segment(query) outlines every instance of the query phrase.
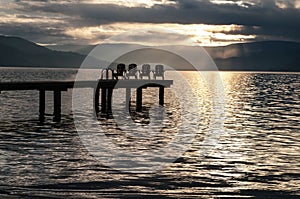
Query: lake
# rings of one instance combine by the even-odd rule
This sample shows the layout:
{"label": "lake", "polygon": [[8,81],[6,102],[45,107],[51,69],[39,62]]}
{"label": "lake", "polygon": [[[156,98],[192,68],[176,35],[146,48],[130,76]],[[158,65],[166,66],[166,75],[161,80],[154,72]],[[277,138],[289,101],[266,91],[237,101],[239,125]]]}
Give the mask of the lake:
{"label": "lake", "polygon": [[[96,124],[114,145],[129,153],[142,152],[148,155],[149,151],[166,146],[180,130],[187,135],[195,132],[188,147],[172,162],[150,172],[139,172],[139,170],[126,171],[107,164],[111,154],[102,153],[101,158],[97,158],[86,144],[82,132],[78,133],[78,126],[74,124],[72,105],[72,90],[62,93],[62,122],[52,122],[53,105],[52,92],[46,92],[46,119],[44,123],[38,122],[38,91],[3,91],[0,95],[0,198],[134,198],[138,197],[151,198],[300,198],[300,78],[300,73],[212,72],[204,72],[207,82],[202,79],[203,73],[184,71],[178,73],[184,80],[174,79],[174,88],[166,89],[164,118],[154,117],[158,108],[156,104],[157,98],[155,89],[146,89],[143,112],[138,114],[131,110],[131,125],[125,122],[121,124],[115,119],[123,116],[117,110],[115,117],[98,117]],[[77,70],[68,69],[0,68],[0,81],[75,80]],[[77,113],[80,118],[86,118],[89,114],[83,99],[81,110]],[[139,155],[135,162],[150,164],[151,159]],[[135,107],[135,93],[132,92],[132,107]],[[86,76],[93,75],[96,71],[86,70]],[[117,160],[118,166],[124,164],[122,157]],[[176,76],[171,72],[167,74],[168,79]],[[190,120],[185,120],[186,113],[192,115]],[[119,105],[116,98],[116,110],[122,109]],[[189,96],[185,96],[189,89],[193,93]],[[152,136],[143,135],[149,131]],[[177,94],[173,91],[177,87]],[[156,129],[160,133],[153,133]],[[182,146],[178,143],[178,150]],[[222,80],[221,85],[218,79]]]}

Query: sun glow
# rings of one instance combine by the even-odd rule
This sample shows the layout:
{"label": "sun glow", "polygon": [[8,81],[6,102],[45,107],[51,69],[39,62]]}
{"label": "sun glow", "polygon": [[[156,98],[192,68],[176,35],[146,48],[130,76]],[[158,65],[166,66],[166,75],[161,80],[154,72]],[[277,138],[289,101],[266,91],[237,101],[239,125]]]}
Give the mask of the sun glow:
{"label": "sun glow", "polygon": [[212,0],[211,2],[215,4],[231,4],[231,5],[235,4],[242,7],[246,7],[247,9],[247,7],[255,5],[257,2],[257,0],[240,1],[227,0]]}
{"label": "sun glow", "polygon": [[275,3],[278,8],[283,9],[294,8],[299,9],[300,7],[300,0],[295,0],[291,2],[292,1],[278,0]]}
{"label": "sun glow", "polygon": [[97,4],[112,4],[129,7],[151,7],[155,5],[160,5],[164,4],[165,5],[176,4],[176,2],[167,0],[117,0],[119,1],[113,0],[87,0],[87,2]]}
{"label": "sun glow", "polygon": [[[94,44],[102,42],[105,38],[135,29],[140,30],[146,29],[151,31],[151,28],[163,28],[167,29],[171,31],[173,36],[179,38],[178,43],[183,43],[189,41],[188,45],[216,46],[229,45],[227,44],[246,42],[250,40],[255,39],[256,35],[249,35],[233,34],[229,32],[236,30],[239,30],[243,28],[243,26],[233,25],[217,25],[195,24],[188,25],[176,24],[159,24],[137,23],[115,23],[113,24],[103,25],[99,26],[68,29],[64,33],[78,40],[82,39],[92,41],[90,42]],[[144,41],[148,43],[152,43],[156,46],[155,42],[161,42],[161,39],[158,34],[156,41],[154,37],[152,41]],[[146,32],[142,32],[138,31],[135,38],[141,38],[148,33]],[[193,43],[190,42],[192,39]]]}

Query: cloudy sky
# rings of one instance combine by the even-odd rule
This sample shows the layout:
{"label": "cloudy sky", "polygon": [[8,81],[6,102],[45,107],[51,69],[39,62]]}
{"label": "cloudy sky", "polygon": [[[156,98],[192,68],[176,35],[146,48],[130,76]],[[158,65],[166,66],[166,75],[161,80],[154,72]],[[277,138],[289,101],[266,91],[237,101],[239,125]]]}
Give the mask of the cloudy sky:
{"label": "cloudy sky", "polygon": [[[186,0],[0,0],[0,34],[18,36],[40,44],[52,45],[57,44],[97,44],[110,37],[127,31],[131,31],[135,29],[144,30],[143,34],[139,33],[134,39],[145,40],[144,35],[149,34],[149,30],[157,28],[165,28],[173,32],[169,36],[171,41],[179,41],[192,40],[194,45],[214,46],[242,42],[269,40],[283,40],[300,42],[300,0]],[[152,38],[151,43],[159,42],[166,39],[163,34],[155,34],[158,38]]]}

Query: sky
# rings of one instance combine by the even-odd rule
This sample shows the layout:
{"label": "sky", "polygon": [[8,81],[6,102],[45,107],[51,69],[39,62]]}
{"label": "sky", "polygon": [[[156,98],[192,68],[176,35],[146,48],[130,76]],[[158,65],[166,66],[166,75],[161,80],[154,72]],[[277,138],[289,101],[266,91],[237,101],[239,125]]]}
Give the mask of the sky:
{"label": "sky", "polygon": [[[178,43],[187,42],[191,45],[214,46],[222,46],[236,43],[271,40],[295,41],[300,43],[300,0],[185,0],[0,0],[0,34],[21,37],[42,45],[57,45],[72,44],[85,45],[98,44],[113,36],[138,29],[136,35],[131,35],[131,39],[144,41],[154,45],[166,39]],[[170,30],[170,34],[166,35],[154,31],[160,28]]]}

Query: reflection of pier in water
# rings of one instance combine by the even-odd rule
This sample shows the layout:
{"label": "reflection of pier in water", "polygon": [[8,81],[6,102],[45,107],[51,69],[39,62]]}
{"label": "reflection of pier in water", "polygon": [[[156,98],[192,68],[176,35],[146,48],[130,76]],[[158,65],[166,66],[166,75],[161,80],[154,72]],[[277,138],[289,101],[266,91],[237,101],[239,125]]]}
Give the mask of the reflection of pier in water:
{"label": "reflection of pier in water", "polygon": [[[155,87],[159,88],[159,104],[162,105],[164,104],[164,88],[169,87],[173,84],[173,80],[159,80],[151,79],[153,80],[133,79],[123,79],[120,80],[114,79],[109,80],[87,81],[54,81],[32,82],[0,82],[0,91],[36,90],[40,91],[39,92],[39,118],[42,122],[45,118],[45,91],[53,91],[54,101],[54,121],[60,121],[61,117],[61,92],[69,89],[78,88],[90,88],[94,89],[94,104],[96,113],[100,112],[106,113],[110,111],[112,102],[113,94],[113,90],[122,88],[126,89],[126,106],[129,101],[130,97],[131,89],[136,89],[136,111],[141,111],[142,109],[143,89],[149,87]],[[100,111],[99,105],[101,105],[101,109]],[[99,102],[99,98],[101,99]]]}

